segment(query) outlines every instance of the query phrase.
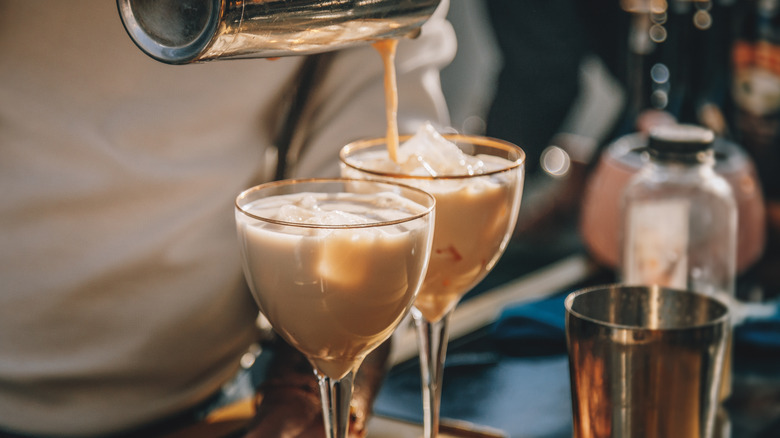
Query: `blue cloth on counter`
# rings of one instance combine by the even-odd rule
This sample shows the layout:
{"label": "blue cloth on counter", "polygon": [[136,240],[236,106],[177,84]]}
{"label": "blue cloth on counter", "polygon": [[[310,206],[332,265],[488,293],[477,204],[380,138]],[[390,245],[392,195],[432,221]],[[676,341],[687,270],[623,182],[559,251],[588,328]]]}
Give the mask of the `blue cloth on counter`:
{"label": "blue cloth on counter", "polygon": [[560,354],[566,352],[565,335],[565,311],[564,302],[567,294],[563,293],[542,300],[506,307],[492,327],[491,336],[497,347],[502,353],[519,356]]}
{"label": "blue cloth on counter", "polygon": [[[567,293],[562,293],[540,300],[506,307],[492,327],[490,335],[499,351],[505,354],[516,356],[523,356],[561,354],[566,352],[565,337],[565,310],[564,303]],[[735,328],[734,336],[735,346],[740,354],[773,355],[780,356],[780,302],[775,302],[775,311],[773,315],[745,320]]]}
{"label": "blue cloth on counter", "polygon": [[780,301],[774,301],[775,312],[772,315],[747,319],[735,328],[734,337],[734,344],[738,354],[753,354],[761,356],[776,356],[780,357]]}

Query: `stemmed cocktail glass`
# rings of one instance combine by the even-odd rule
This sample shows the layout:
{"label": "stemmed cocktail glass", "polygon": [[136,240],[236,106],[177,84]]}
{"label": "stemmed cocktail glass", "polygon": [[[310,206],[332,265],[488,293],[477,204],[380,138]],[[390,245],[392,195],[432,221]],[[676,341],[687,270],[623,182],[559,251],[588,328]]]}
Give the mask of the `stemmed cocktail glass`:
{"label": "stemmed cocktail glass", "polygon": [[429,261],[434,220],[434,198],[421,190],[397,184],[358,180],[291,180],[269,183],[246,190],[237,197],[235,214],[245,276],[260,309],[280,336],[306,356],[313,366],[319,381],[327,438],[345,438],[348,428],[348,418],[354,375],[367,354],[388,338],[408,312],[419,289]]}
{"label": "stemmed cocktail glass", "polygon": [[423,391],[424,423],[424,437],[429,438],[438,436],[439,414],[443,369],[446,352],[450,316],[460,299],[480,281],[494,266],[504,251],[514,229],[520,204],[524,179],[524,152],[512,143],[485,137],[454,134],[442,136],[456,145],[472,161],[467,170],[448,173],[438,173],[426,164],[422,173],[416,169],[412,175],[389,163],[385,138],[357,141],[341,149],[342,177],[376,179],[402,182],[422,189],[434,195],[437,204],[433,248],[425,280],[411,311],[417,328]]}

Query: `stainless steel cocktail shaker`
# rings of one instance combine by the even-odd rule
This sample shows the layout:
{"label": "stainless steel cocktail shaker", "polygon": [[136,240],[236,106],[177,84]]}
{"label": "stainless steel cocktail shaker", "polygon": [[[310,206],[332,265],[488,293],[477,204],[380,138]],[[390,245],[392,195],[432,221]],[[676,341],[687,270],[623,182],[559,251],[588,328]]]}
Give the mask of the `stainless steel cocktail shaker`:
{"label": "stainless steel cocktail shaker", "polygon": [[119,13],[128,33],[139,48],[153,58],[165,63],[182,64],[220,59],[251,58],[266,58],[326,52],[381,39],[414,36],[437,7],[441,0],[150,0],[117,0]]}

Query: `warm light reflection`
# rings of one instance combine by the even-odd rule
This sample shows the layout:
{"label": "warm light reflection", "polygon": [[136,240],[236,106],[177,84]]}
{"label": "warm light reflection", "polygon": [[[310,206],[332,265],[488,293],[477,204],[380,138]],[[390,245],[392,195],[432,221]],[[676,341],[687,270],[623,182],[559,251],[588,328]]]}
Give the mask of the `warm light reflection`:
{"label": "warm light reflection", "polygon": [[547,173],[554,177],[560,177],[564,176],[569,172],[571,165],[571,160],[569,155],[565,150],[560,147],[552,145],[546,148],[542,153],[540,160],[541,168]]}
{"label": "warm light reflection", "polygon": [[694,14],[693,21],[694,25],[700,30],[705,30],[710,28],[712,24],[712,18],[709,12],[705,10],[699,10]]}
{"label": "warm light reflection", "polygon": [[463,134],[474,135],[484,135],[486,131],[486,122],[483,118],[473,115],[468,117],[462,122],[461,131]]}
{"label": "warm light reflection", "polygon": [[661,43],[665,41],[667,37],[667,31],[661,24],[655,24],[650,27],[649,32],[649,36],[652,41],[656,43]]}
{"label": "warm light reflection", "polygon": [[627,12],[632,13],[664,13],[667,9],[667,4],[666,0],[621,0],[620,3],[622,9]]}
{"label": "warm light reflection", "polygon": [[668,92],[662,89],[658,89],[653,91],[650,98],[651,100],[651,104],[654,108],[659,109],[663,109],[667,107],[669,100]]}

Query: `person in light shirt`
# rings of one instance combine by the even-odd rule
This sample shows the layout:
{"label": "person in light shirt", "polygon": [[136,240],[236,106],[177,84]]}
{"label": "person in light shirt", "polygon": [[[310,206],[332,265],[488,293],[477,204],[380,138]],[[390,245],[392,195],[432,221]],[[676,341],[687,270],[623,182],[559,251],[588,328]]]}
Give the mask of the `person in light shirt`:
{"label": "person in light shirt", "polygon": [[[242,189],[276,177],[276,142],[286,103],[306,57],[223,61],[175,67],[154,61],[137,49],[124,31],[114,2],[102,0],[21,2],[0,0],[0,433],[28,436],[102,436],[137,431],[200,407],[237,373],[240,358],[257,338],[257,309],[243,279],[233,219],[233,200]],[[293,133],[305,150],[286,177],[336,176],[338,148],[355,139],[385,133],[382,59],[369,45],[330,54],[326,69],[317,78],[306,119]],[[400,41],[397,57],[400,131],[411,132],[427,120],[447,127],[449,114],[438,83],[438,72],[455,54],[454,32],[445,18],[446,0],[417,39]]]}

